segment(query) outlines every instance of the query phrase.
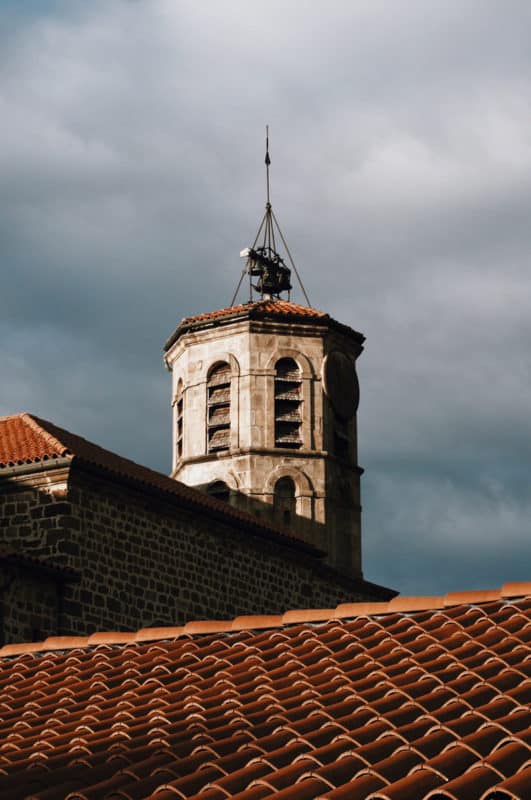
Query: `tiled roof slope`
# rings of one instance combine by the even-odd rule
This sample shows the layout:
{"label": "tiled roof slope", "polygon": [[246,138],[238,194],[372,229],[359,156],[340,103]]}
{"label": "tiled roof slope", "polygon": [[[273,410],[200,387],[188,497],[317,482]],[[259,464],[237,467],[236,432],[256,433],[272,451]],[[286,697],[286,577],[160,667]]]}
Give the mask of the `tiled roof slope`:
{"label": "tiled roof slope", "polygon": [[182,799],[299,800],[528,800],[531,796],[531,657],[531,584],[506,584],[500,591],[457,593],[441,598],[398,598],[387,603],[342,605],[333,610],[290,612],[279,618],[240,618],[232,622],[190,623],[183,628],[124,634],[102,634],[79,640],[52,639],[40,644],[5,646],[0,653],[0,796],[14,800],[175,800]]}
{"label": "tiled roof slope", "polygon": [[294,322],[311,322],[319,324],[329,324],[345,333],[358,339],[361,344],[364,340],[364,336],[360,333],[330,317],[328,313],[306,306],[283,300],[258,300],[184,318],[164,346],[165,351],[169,350],[182,333],[187,330],[230,321],[240,318],[261,319],[281,319]]}
{"label": "tiled roof slope", "polygon": [[58,440],[52,433],[47,430],[44,423],[28,413],[0,417],[0,469],[11,466],[34,463],[73,455],[66,444]]}
{"label": "tiled roof slope", "polygon": [[64,458],[89,466],[113,476],[152,490],[179,498],[181,502],[194,508],[213,513],[218,517],[244,524],[256,534],[273,539],[316,556],[324,555],[308,544],[258,520],[243,512],[182,483],[116,454],[34,415],[24,413],[0,418],[0,476],[11,467],[45,463]]}
{"label": "tiled roof slope", "polygon": [[217,318],[233,314],[237,314],[250,309],[280,316],[293,316],[313,318],[318,317],[328,317],[329,315],[322,311],[306,306],[283,300],[260,300],[226,308],[189,317],[184,319],[182,323],[187,323]]}

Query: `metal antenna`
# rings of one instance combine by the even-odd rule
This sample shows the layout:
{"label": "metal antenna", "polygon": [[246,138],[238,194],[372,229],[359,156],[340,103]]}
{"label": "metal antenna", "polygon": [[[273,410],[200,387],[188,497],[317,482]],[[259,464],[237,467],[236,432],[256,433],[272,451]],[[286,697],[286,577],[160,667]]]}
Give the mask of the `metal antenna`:
{"label": "metal antenna", "polygon": [[[275,250],[274,243],[274,235],[272,221],[272,208],[270,200],[270,167],[271,161],[269,153],[269,126],[266,124],[266,151],[265,155],[266,177],[266,191],[265,224],[263,245],[264,251],[270,252]],[[264,287],[262,281],[260,290],[262,300],[264,296]],[[252,279],[251,274],[249,276],[251,286],[252,288]],[[252,290],[250,293],[252,300]]]}
{"label": "metal antenna", "polygon": [[270,206],[270,190],[269,167],[271,163],[269,153],[269,127],[270,126],[266,125],[266,153],[265,157],[266,173],[267,199],[267,203],[266,208]]}
{"label": "metal antenna", "polygon": [[[275,227],[281,240],[308,306],[312,306],[272,208],[270,197],[270,167],[271,161],[269,151],[269,126],[266,124],[266,151],[265,155],[266,177],[266,201],[265,212],[252,246],[241,251],[240,256],[247,258],[247,264],[243,270],[231,302],[233,307],[245,274],[249,275],[249,302],[253,301],[253,291],[259,293],[261,299],[280,300],[282,292],[287,292],[290,301],[292,287],[290,279],[291,271],[287,266],[276,250]],[[262,244],[257,247],[258,240],[263,232]],[[258,279],[253,285],[253,278]]]}

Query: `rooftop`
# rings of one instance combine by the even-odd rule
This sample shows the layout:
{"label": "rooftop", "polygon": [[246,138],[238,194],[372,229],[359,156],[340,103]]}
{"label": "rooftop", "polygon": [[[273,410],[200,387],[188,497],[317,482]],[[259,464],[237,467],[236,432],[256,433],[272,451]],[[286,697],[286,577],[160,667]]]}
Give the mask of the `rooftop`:
{"label": "rooftop", "polygon": [[361,345],[365,337],[351,328],[338,322],[330,317],[327,313],[310,307],[283,300],[264,299],[184,318],[167,341],[164,347],[165,352],[169,350],[182,333],[191,329],[197,329],[214,325],[225,324],[237,319],[280,319],[291,322],[313,323],[331,325],[344,333],[357,339]]}
{"label": "rooftop", "polygon": [[531,781],[531,645],[531,583],[507,584],[497,591],[453,593],[442,597],[396,598],[386,603],[342,604],[335,609],[291,611],[279,617],[241,617],[229,622],[194,622],[180,628],[94,635],[86,639],[49,639],[44,642],[9,646],[0,649],[0,796],[12,798],[88,800],[226,800],[257,800],[274,796],[278,800],[529,800]]}

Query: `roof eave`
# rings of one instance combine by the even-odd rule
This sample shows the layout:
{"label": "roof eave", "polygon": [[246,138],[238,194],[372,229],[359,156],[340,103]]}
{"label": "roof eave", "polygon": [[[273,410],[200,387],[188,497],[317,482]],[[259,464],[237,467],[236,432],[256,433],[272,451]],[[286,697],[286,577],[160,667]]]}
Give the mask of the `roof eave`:
{"label": "roof eave", "polygon": [[287,312],[282,314],[251,307],[249,307],[234,313],[212,318],[201,319],[183,320],[166,342],[163,349],[167,353],[183,334],[192,330],[198,330],[219,327],[230,324],[237,320],[247,319],[254,320],[260,319],[301,324],[309,326],[330,327],[355,340],[362,345],[366,338],[363,334],[336,320],[327,314],[309,317],[301,314]]}
{"label": "roof eave", "polygon": [[15,477],[22,477],[25,475],[48,472],[54,470],[62,470],[71,466],[73,458],[72,456],[58,456],[56,457],[52,455],[46,458],[30,461],[26,461],[14,464],[10,464],[0,467],[0,479]]}

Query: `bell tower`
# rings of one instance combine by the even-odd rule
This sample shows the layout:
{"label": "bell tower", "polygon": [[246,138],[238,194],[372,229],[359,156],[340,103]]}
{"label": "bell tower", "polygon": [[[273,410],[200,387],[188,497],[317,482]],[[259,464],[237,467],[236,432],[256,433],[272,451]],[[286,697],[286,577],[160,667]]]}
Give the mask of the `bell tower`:
{"label": "bell tower", "polygon": [[[165,345],[165,362],[172,374],[173,440],[173,477],[274,523],[326,552],[326,562],[349,575],[361,577],[361,545],[360,468],[357,461],[357,433],[356,414],[359,396],[355,362],[363,349],[363,335],[331,318],[328,314],[311,306],[273,211],[269,194],[269,146],[266,138],[267,199],[265,213],[252,246],[240,252],[246,264],[230,306],[183,319]],[[291,302],[291,271],[299,280],[307,305]],[[238,292],[245,276],[249,284],[249,302],[236,304]],[[277,240],[283,245],[290,267],[277,251]]]}

